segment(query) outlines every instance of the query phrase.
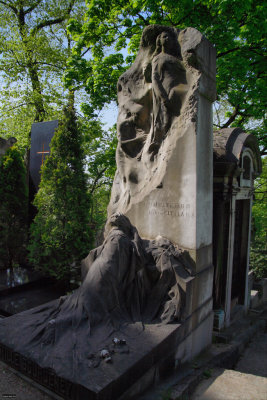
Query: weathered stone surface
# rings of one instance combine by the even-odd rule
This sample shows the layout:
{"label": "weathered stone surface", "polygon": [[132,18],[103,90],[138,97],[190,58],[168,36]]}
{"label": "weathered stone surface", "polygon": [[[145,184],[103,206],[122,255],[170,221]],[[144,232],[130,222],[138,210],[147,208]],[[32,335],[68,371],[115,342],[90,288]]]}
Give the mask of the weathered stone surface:
{"label": "weathered stone surface", "polygon": [[41,122],[33,123],[31,131],[31,139],[30,162],[30,177],[34,186],[34,191],[37,192],[40,182],[40,170],[45,158],[49,154],[50,150],[50,143],[55,131],[58,126],[58,120],[52,120],[54,121]]}
{"label": "weathered stone surface", "polygon": [[12,137],[5,139],[0,137],[0,156],[4,155],[7,149],[11,147],[17,142],[16,138]]}
{"label": "weathered stone surface", "polygon": [[237,371],[220,369],[219,368],[212,371],[212,377],[202,382],[192,396],[192,400],[224,400],[228,399],[239,400],[249,400],[253,399],[262,400],[266,400],[267,386],[267,380],[266,378],[248,374],[241,373]]}
{"label": "weathered stone surface", "polygon": [[[188,297],[187,293],[192,286],[192,262],[185,253],[176,248],[167,240],[162,238],[152,241],[145,241],[140,238],[137,231],[123,214],[115,214],[109,218],[110,231],[102,246],[94,250],[85,261],[87,272],[81,287],[69,296],[62,297],[58,300],[13,316],[0,321],[0,342],[3,346],[2,357],[5,361],[9,361],[5,355],[10,351],[11,363],[15,353],[37,365],[40,371],[52,369],[55,376],[89,389],[92,397],[101,392],[102,399],[110,384],[117,395],[122,393],[122,381],[126,374],[131,384],[162,358],[174,356],[178,336],[171,337],[178,327],[177,323],[187,317],[184,313]],[[101,355],[102,350],[107,350],[111,356],[111,360],[117,359],[116,367],[107,364]],[[111,338],[126,339],[126,345],[113,343]],[[137,377],[130,377],[132,367]],[[88,387],[88,375],[90,375],[90,384]],[[21,360],[17,365],[21,369]],[[175,324],[166,325],[171,322]]]}
{"label": "weathered stone surface", "polygon": [[[154,25],[148,27],[144,30],[138,55],[132,67],[121,76],[118,85],[118,96],[119,106],[118,129],[119,144],[117,151],[117,171],[113,187],[111,201],[109,207],[109,215],[116,211],[125,213],[137,228],[142,237],[152,239],[160,235],[169,239],[180,246],[192,251],[211,244],[212,196],[212,116],[211,103],[215,98],[215,50],[210,44],[197,30],[190,28],[180,31],[172,28]],[[205,264],[212,264],[210,258]]]}
{"label": "weathered stone surface", "polygon": [[[34,349],[27,356],[0,344],[0,358],[8,364],[60,395],[65,399],[78,400],[104,400],[117,399],[131,386],[137,381],[151,368],[159,368],[167,360],[174,365],[174,353],[179,337],[179,324],[161,325],[145,325],[143,330],[133,324],[127,326],[124,330],[123,337],[126,341],[128,350],[126,353],[120,352],[118,348],[113,349],[112,336],[106,340],[104,344],[111,352],[113,362],[107,363],[101,359],[95,359],[84,350],[79,359],[75,362],[72,352],[62,351],[50,355],[50,366],[41,365],[34,359],[35,353]],[[147,384],[153,384],[152,377]]]}
{"label": "weathered stone surface", "polygon": [[241,159],[242,153],[245,148],[249,148],[253,154],[254,169],[257,174],[261,174],[262,169],[260,151],[256,137],[243,131],[241,128],[227,128],[214,132],[213,143],[214,153],[214,157],[215,169],[219,167],[220,163],[234,163],[235,166],[239,164]]}

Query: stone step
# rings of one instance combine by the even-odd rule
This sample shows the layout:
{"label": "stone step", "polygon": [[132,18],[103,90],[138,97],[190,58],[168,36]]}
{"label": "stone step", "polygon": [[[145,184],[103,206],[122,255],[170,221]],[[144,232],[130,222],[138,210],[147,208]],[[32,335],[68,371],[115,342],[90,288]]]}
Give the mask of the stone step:
{"label": "stone step", "polygon": [[209,378],[202,381],[198,386],[191,398],[191,400],[224,400],[228,399],[243,400],[249,400],[253,399],[262,400],[266,400],[267,392],[267,378],[263,377],[239,372],[239,371],[223,369],[218,368],[211,371]]}
{"label": "stone step", "polygon": [[257,308],[260,304],[259,290],[251,290],[250,303],[250,308],[253,309]]}

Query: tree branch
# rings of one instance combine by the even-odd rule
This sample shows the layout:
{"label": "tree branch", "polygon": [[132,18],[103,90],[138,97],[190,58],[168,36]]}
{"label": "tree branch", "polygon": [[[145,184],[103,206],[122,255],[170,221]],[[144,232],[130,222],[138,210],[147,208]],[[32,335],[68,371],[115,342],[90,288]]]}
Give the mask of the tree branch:
{"label": "tree branch", "polygon": [[[255,52],[254,50],[257,50],[261,48],[258,46],[249,46],[251,47],[243,46],[239,46],[228,50],[224,52],[223,52],[217,54],[217,58],[224,56],[230,53],[232,53],[239,50],[245,50]],[[260,54],[256,52],[256,54],[262,55]]]}
{"label": "tree branch", "polygon": [[40,4],[42,0],[37,0],[35,4],[34,4],[30,7],[24,11],[24,15],[26,15],[32,11]]}
{"label": "tree branch", "polygon": [[142,19],[142,20],[146,26],[149,25],[149,21],[148,21],[142,16],[143,15],[139,13],[135,14],[141,19]]}
{"label": "tree branch", "polygon": [[64,72],[65,68],[61,67],[60,66],[49,63],[43,62],[35,62],[36,65],[46,65],[56,69],[63,70]]}
{"label": "tree branch", "polygon": [[67,10],[67,14],[71,14],[69,13],[71,12],[76,0],[71,0],[69,4],[69,6]]}
{"label": "tree branch", "polygon": [[102,177],[103,173],[107,170],[107,167],[104,168],[100,171],[98,173],[95,179],[94,179],[92,187],[90,191],[90,195],[91,193],[92,195],[95,190],[97,186],[98,180]]}
{"label": "tree branch", "polygon": [[18,9],[10,4],[7,3],[1,0],[0,0],[0,4],[4,5],[4,6],[9,8],[12,9],[12,10],[17,16],[18,12]]}
{"label": "tree branch", "polygon": [[228,54],[242,49],[241,48],[240,46],[237,47],[232,49],[226,50],[228,51],[222,52],[217,54],[217,58],[224,56]]}
{"label": "tree branch", "polygon": [[91,47],[87,48],[81,55],[82,58],[87,52],[91,50]]}
{"label": "tree branch", "polygon": [[267,147],[264,147],[264,148],[260,150],[260,155],[263,156],[267,155]]}
{"label": "tree branch", "polygon": [[66,19],[66,16],[65,16],[54,19],[48,20],[47,20],[40,23],[33,28],[31,33],[34,34],[38,31],[45,27],[51,26],[62,22]]}
{"label": "tree branch", "polygon": [[14,110],[23,106],[34,105],[34,103],[30,102],[28,103],[22,103],[16,106],[14,106],[4,111],[7,112]]}
{"label": "tree branch", "polygon": [[75,1],[76,0],[71,0],[68,7],[65,12],[65,14],[60,17],[57,18],[44,21],[41,22],[33,28],[32,33],[33,34],[34,34],[41,29],[45,27],[48,27],[62,22],[66,19],[67,19],[74,5]]}
{"label": "tree branch", "polygon": [[235,108],[233,112],[228,120],[221,128],[222,129],[227,128],[236,118],[239,113],[239,111],[240,105],[238,104]]}

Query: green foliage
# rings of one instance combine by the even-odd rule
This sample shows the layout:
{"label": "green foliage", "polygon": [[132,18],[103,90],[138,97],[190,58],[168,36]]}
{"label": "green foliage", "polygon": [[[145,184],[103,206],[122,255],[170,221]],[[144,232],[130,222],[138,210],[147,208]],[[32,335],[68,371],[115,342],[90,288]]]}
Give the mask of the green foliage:
{"label": "green foliage", "polygon": [[66,22],[72,15],[79,21],[84,11],[85,6],[83,0],[50,0],[46,1],[26,0],[19,1],[0,1],[0,50],[1,54],[0,65],[0,75],[1,79],[0,90],[0,127],[1,135],[7,137],[10,132],[17,137],[19,146],[28,147],[30,143],[30,130],[32,122],[59,118],[61,110],[68,100],[68,92],[64,90],[61,78],[71,50],[71,41],[66,32]]}
{"label": "green foliage", "polygon": [[[86,160],[86,168],[88,189],[92,199],[90,207],[90,225],[97,236],[101,231],[106,221],[107,207],[109,201],[111,189],[116,168],[115,156],[117,143],[116,131],[116,127],[114,127],[108,131],[104,131],[102,124],[96,120],[92,120],[88,121],[84,120],[81,125],[84,139],[84,150],[87,155]],[[98,240],[96,236],[96,245]]]}
{"label": "green foliage", "polygon": [[212,369],[207,369],[203,371],[203,376],[205,379],[209,379],[212,375]]}
{"label": "green foliage", "polygon": [[51,142],[51,152],[42,168],[40,188],[33,203],[37,208],[37,214],[31,227],[30,259],[33,264],[58,279],[71,280],[71,266],[78,262],[87,255],[92,246],[92,234],[89,224],[89,210],[91,202],[90,196],[87,191],[86,178],[84,171],[84,154],[82,148],[82,134],[78,128],[74,111],[70,109],[65,109],[62,121]]}
{"label": "green foliage", "polygon": [[257,279],[267,278],[267,230],[266,232],[267,224],[267,158],[265,157],[262,161],[262,167],[263,167],[261,176],[256,180],[255,185],[255,190],[254,203],[252,211],[253,221],[253,230],[250,257],[250,263],[253,270],[255,274]]}
{"label": "green foliage", "polygon": [[[249,129],[257,136],[263,153],[267,149],[266,136],[263,131],[264,125],[264,116],[267,102],[266,89],[266,25],[267,9],[261,0],[196,0],[182,0],[178,2],[171,0],[125,0],[119,1],[87,0],[88,11],[83,25],[72,22],[68,28],[70,33],[76,41],[76,46],[73,50],[73,58],[65,75],[65,81],[68,86],[77,87],[82,83],[90,96],[91,106],[91,115],[106,104],[116,99],[115,80],[127,67],[127,61],[132,62],[132,57],[125,57],[125,49],[126,45],[131,56],[135,56],[139,46],[141,34],[145,26],[156,23],[176,27],[180,29],[190,26],[197,28],[217,47],[217,81],[218,101],[226,101],[228,106],[225,115],[218,128],[237,126]],[[82,56],[87,48],[86,59]]]}
{"label": "green foliage", "polygon": [[168,388],[168,389],[161,393],[161,400],[171,400],[172,388]]}
{"label": "green foliage", "polygon": [[25,249],[27,234],[26,230],[27,222],[28,195],[26,181],[26,171],[21,153],[15,145],[7,150],[5,154],[0,159],[0,256],[1,262],[10,267],[15,264],[20,263],[25,255]]}
{"label": "green foliage", "polygon": [[91,146],[96,148],[90,152],[91,156],[88,159],[88,176],[89,174],[88,184],[89,190],[92,196],[92,204],[90,212],[92,227],[95,232],[99,232],[103,228],[106,221],[107,213],[107,207],[109,202],[112,184],[116,169],[116,161],[115,156],[117,144],[116,129],[112,128],[109,132],[102,131],[101,137],[95,139]]}

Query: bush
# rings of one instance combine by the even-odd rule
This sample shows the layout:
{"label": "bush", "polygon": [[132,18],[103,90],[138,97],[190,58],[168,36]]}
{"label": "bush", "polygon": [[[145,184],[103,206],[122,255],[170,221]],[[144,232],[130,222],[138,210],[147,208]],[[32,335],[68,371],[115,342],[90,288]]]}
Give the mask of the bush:
{"label": "bush", "polygon": [[64,116],[52,140],[50,154],[42,168],[40,188],[33,202],[37,209],[37,214],[31,227],[31,239],[29,249],[31,262],[44,272],[59,279],[70,281],[73,265],[79,263],[88,253],[92,246],[92,233],[89,226],[89,219],[90,197],[87,191],[86,178],[84,170],[84,154],[82,150],[82,135],[78,128],[74,110],[69,108],[64,110]]}
{"label": "bush", "polygon": [[266,260],[267,250],[267,238],[266,234],[267,220],[267,203],[266,199],[267,189],[267,159],[266,157],[262,159],[262,173],[260,177],[256,180],[255,184],[255,188],[254,203],[252,211],[253,218],[252,231],[251,249],[250,256],[250,263],[253,270],[257,279],[267,278],[267,264]]}
{"label": "bush", "polygon": [[5,154],[0,159],[0,258],[2,263],[8,267],[11,267],[15,264],[19,263],[26,255],[27,225],[28,197],[28,191],[26,181],[26,171],[22,156],[16,145],[7,150]]}

